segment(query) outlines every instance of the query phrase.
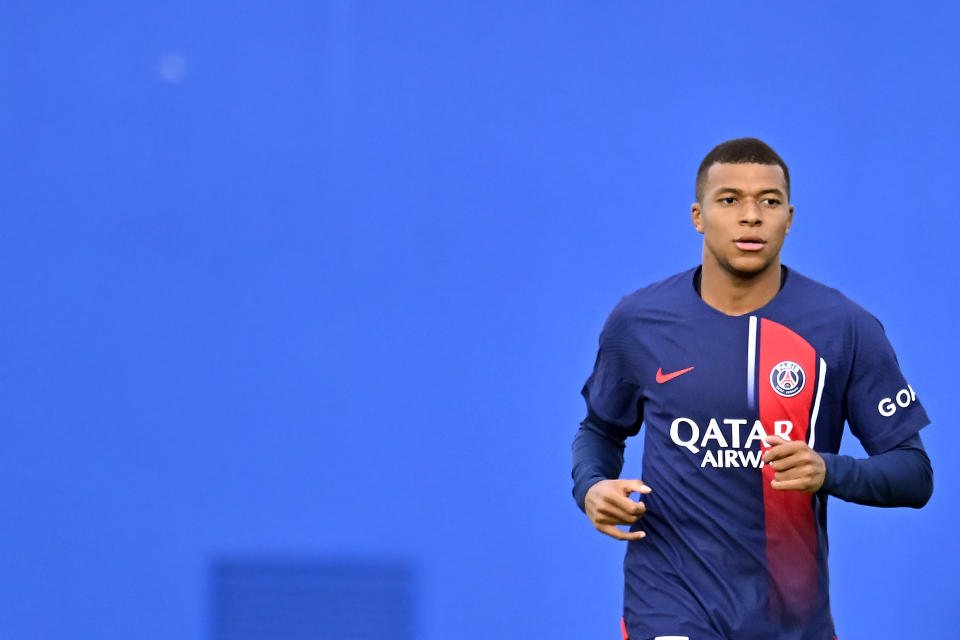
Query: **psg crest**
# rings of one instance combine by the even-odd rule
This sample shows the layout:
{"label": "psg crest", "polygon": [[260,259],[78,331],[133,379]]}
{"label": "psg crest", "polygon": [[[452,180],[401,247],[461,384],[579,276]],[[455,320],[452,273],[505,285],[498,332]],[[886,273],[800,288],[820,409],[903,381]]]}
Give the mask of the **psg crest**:
{"label": "psg crest", "polygon": [[784,397],[792,397],[799,393],[803,388],[805,383],[805,374],[802,368],[797,364],[791,361],[782,361],[773,368],[770,377],[770,383],[775,392]]}

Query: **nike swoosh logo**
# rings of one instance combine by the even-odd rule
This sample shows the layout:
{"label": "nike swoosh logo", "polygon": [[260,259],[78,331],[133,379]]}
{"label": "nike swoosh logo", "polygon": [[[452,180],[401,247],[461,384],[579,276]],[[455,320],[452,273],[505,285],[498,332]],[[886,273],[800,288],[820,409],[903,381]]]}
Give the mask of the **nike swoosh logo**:
{"label": "nike swoosh logo", "polygon": [[673,379],[690,371],[695,368],[692,366],[687,368],[667,374],[663,373],[660,367],[656,373],[656,379],[657,383],[664,383]]}

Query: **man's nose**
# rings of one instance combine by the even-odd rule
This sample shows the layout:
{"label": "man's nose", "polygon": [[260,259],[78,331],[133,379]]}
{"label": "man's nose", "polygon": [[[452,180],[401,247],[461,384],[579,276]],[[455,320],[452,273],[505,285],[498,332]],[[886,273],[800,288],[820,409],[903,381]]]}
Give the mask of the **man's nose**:
{"label": "man's nose", "polygon": [[757,202],[751,199],[746,199],[743,205],[741,223],[753,226],[762,222],[762,216],[759,205]]}

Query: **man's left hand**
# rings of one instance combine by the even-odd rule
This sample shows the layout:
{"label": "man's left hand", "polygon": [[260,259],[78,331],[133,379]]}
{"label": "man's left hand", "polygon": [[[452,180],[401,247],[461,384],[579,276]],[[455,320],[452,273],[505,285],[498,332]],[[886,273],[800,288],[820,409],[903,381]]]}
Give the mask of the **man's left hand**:
{"label": "man's left hand", "polygon": [[766,441],[770,447],[763,456],[763,461],[776,471],[774,479],[771,483],[772,488],[779,490],[800,491],[815,493],[821,488],[825,480],[826,466],[823,458],[803,441],[788,441],[776,436],[767,436]]}

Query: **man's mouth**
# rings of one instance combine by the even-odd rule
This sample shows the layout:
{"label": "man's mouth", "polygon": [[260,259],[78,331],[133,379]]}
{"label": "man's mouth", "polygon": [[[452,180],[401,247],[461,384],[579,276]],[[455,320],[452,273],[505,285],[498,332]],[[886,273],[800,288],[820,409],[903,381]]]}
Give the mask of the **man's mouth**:
{"label": "man's mouth", "polygon": [[741,238],[735,241],[736,246],[743,251],[760,251],[765,245],[765,241],[759,238],[751,237],[744,237],[746,238]]}

